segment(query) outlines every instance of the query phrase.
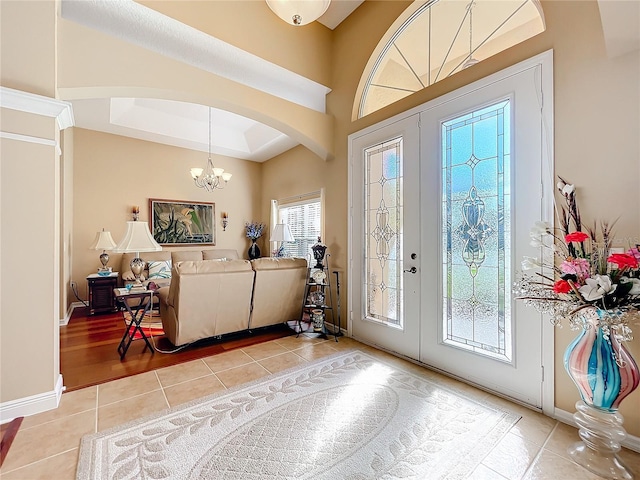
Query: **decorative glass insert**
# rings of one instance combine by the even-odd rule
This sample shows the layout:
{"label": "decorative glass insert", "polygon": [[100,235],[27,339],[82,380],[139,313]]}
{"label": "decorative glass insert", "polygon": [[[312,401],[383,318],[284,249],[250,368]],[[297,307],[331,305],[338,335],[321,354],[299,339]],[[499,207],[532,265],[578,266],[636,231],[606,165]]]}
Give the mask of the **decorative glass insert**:
{"label": "decorative glass insert", "polygon": [[545,30],[543,12],[538,0],[427,0],[421,3],[416,1],[403,14],[404,21],[390,28],[377,46],[362,76],[358,90],[360,95],[354,117],[363,117],[496,54],[540,33]]}
{"label": "decorative glass insert", "polygon": [[391,326],[402,328],[403,324],[402,265],[403,228],[402,157],[402,137],[366,149],[364,153],[365,181],[365,209],[364,213],[365,235],[365,306],[367,318]]}
{"label": "decorative glass insert", "polygon": [[510,101],[506,100],[442,123],[442,177],[443,303],[443,328],[444,342],[509,362],[512,358],[510,286],[511,282],[511,240]]}

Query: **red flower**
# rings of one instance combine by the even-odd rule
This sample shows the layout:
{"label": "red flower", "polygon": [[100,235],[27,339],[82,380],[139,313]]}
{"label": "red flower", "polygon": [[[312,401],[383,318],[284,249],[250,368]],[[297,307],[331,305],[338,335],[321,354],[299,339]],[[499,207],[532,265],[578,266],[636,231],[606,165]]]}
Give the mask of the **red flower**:
{"label": "red flower", "polygon": [[567,243],[576,242],[582,242],[588,239],[589,237],[588,235],[583,232],[579,231],[578,231],[565,235],[565,240]]}
{"label": "red flower", "polygon": [[634,256],[627,254],[622,254],[616,253],[610,255],[607,259],[608,262],[616,264],[619,270],[625,267],[636,268],[638,267],[638,260]]}
{"label": "red flower", "polygon": [[556,293],[568,293],[572,290],[571,286],[568,281],[564,280],[558,280],[554,283],[553,290]]}

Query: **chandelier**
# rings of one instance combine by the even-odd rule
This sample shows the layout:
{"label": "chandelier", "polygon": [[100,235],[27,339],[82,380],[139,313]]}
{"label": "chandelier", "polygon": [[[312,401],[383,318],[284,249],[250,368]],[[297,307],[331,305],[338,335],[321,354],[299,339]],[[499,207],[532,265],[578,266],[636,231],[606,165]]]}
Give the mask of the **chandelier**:
{"label": "chandelier", "polygon": [[208,149],[208,159],[206,169],[198,168],[191,168],[190,172],[196,186],[200,188],[203,188],[208,191],[212,191],[216,189],[223,189],[232,176],[232,174],[224,171],[224,169],[214,167],[211,157],[211,107],[209,107]]}
{"label": "chandelier", "polygon": [[267,5],[276,15],[289,24],[296,26],[303,26],[316,20],[324,14],[329,6],[331,0],[266,0]]}

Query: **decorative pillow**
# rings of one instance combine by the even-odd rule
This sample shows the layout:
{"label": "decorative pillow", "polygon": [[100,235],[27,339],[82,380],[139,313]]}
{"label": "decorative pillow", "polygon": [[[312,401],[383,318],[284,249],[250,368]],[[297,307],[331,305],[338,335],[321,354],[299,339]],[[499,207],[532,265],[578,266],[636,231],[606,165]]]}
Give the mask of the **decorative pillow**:
{"label": "decorative pillow", "polygon": [[165,261],[149,261],[148,263],[149,279],[162,279],[171,278],[171,272],[172,264],[170,259]]}

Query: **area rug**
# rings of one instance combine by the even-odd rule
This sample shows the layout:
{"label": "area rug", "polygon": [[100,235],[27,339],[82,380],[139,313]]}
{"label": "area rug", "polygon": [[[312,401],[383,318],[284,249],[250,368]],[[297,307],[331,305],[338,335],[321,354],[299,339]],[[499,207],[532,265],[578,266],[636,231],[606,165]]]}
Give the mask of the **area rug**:
{"label": "area rug", "polygon": [[349,351],[316,361],[105,431],[82,437],[77,479],[128,479],[132,478],[209,479],[343,479],[358,480],[380,478],[454,479],[467,477],[519,418],[485,402],[479,403],[422,376],[385,363],[359,351]]}
{"label": "area rug", "polygon": [[[145,324],[141,324],[141,328],[144,332],[147,337],[154,337],[163,336],[164,332],[162,324]],[[137,340],[143,338],[139,331],[135,331],[134,340]],[[129,329],[129,335],[131,335],[132,331],[135,330],[135,326],[131,326]]]}

